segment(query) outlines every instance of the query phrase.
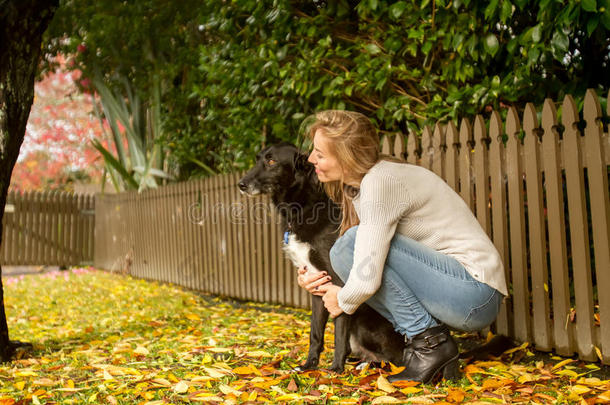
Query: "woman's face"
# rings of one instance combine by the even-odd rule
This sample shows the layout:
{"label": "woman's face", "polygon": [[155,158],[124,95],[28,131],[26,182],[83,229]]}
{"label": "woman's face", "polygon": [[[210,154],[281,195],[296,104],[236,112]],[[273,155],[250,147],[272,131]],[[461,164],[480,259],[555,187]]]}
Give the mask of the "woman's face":
{"label": "woman's face", "polygon": [[341,180],[343,171],[337,159],[330,151],[329,145],[331,141],[318,129],[314,135],[313,143],[315,147],[309,156],[308,161],[314,165],[316,173],[320,182],[328,182]]}

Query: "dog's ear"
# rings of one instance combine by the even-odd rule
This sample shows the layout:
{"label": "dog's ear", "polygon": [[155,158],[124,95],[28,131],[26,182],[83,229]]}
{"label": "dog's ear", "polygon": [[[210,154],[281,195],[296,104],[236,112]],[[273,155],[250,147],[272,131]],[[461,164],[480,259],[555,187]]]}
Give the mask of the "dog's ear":
{"label": "dog's ear", "polygon": [[295,169],[298,171],[307,169],[309,166],[308,159],[308,155],[296,152],[298,153],[295,156],[294,163]]}

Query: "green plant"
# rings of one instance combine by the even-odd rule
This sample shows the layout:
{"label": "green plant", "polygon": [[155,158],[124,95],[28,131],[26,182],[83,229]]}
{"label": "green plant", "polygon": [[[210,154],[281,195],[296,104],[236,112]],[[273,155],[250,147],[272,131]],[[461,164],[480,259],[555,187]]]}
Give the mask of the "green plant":
{"label": "green plant", "polygon": [[107,120],[110,130],[105,134],[115,148],[105,147],[100,140],[94,140],[93,144],[103,157],[105,164],[105,170],[117,191],[123,191],[129,189],[136,189],[140,191],[147,188],[156,188],[160,179],[173,179],[170,175],[163,170],[164,154],[160,144],[156,141],[162,131],[160,116],[160,85],[157,77],[153,75],[152,98],[148,103],[143,103],[140,97],[126,79],[122,80],[127,96],[127,100],[119,94],[111,90],[98,75],[91,81],[99,96],[100,109],[94,101],[96,113],[104,128],[103,119]]}

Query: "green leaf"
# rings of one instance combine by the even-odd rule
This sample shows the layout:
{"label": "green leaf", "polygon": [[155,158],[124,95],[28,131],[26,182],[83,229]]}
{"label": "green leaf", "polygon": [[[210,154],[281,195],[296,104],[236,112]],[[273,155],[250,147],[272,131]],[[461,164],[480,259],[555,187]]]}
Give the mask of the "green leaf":
{"label": "green leaf", "polygon": [[569,40],[567,36],[563,32],[558,30],[559,31],[555,31],[551,40],[551,44],[553,51],[559,54],[564,54],[568,51],[569,47]]}
{"label": "green leaf", "polygon": [[380,53],[381,51],[379,47],[375,44],[367,44],[366,46],[365,44],[365,48],[370,54],[375,55]]}
{"label": "green leaf", "polygon": [[500,20],[504,23],[506,23],[509,18],[512,15],[513,11],[513,7],[512,3],[508,0],[503,0],[502,5],[500,16]]}
{"label": "green leaf", "polygon": [[493,16],[497,10],[498,6],[499,0],[490,0],[490,1],[486,8],[484,13],[485,17],[486,20],[490,20]]}
{"label": "green leaf", "polygon": [[389,8],[389,10],[390,16],[395,19],[399,19],[405,10],[407,5],[404,1],[400,1],[395,3]]}
{"label": "green leaf", "polygon": [[118,172],[126,183],[132,188],[136,189],[138,188],[138,184],[132,175],[131,176],[122,164],[95,138],[92,142],[93,146],[101,153],[104,159],[109,165],[111,167]]}
{"label": "green leaf", "polygon": [[542,29],[541,24],[539,24],[535,26],[532,31],[532,38],[533,42],[537,43],[540,42],[541,38]]}
{"label": "green leaf", "polygon": [[589,19],[587,23],[587,36],[590,37],[597,27],[599,23],[600,17],[599,15],[596,15]]}
{"label": "green leaf", "polygon": [[582,0],[581,2],[581,6],[583,10],[590,12],[597,12],[597,1],[595,0]]}
{"label": "green leaf", "polygon": [[491,55],[493,58],[498,51],[500,47],[499,42],[496,36],[492,33],[491,33],[486,36],[484,43],[484,46],[487,53]]}

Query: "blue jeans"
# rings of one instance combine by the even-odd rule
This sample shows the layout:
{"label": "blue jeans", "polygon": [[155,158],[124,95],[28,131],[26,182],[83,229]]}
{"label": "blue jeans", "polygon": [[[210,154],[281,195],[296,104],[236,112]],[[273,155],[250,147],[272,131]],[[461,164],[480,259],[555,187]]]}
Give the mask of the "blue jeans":
{"label": "blue jeans", "polygon": [[[396,234],[392,240],[383,271],[382,283],[376,293],[365,302],[392,323],[396,331],[410,338],[433,326],[443,323],[455,329],[466,331],[480,330],[492,323],[498,314],[503,297],[501,293],[486,284],[474,279],[458,261],[409,238]],[[347,281],[353,263],[354,245],[357,226],[349,229],[336,242],[330,252],[332,268],[343,281]]]}

